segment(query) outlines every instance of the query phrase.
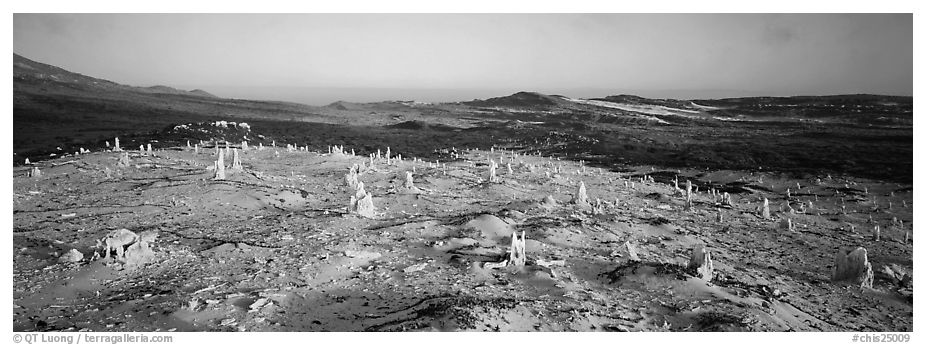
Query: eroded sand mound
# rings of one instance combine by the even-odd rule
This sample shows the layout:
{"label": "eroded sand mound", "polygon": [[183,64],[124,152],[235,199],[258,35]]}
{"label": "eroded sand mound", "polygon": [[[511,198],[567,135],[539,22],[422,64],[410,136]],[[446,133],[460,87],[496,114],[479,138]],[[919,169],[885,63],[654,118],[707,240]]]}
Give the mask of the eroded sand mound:
{"label": "eroded sand mound", "polygon": [[474,230],[484,238],[494,240],[505,239],[510,238],[514,230],[511,225],[496,216],[488,214],[483,214],[466,223],[464,228]]}

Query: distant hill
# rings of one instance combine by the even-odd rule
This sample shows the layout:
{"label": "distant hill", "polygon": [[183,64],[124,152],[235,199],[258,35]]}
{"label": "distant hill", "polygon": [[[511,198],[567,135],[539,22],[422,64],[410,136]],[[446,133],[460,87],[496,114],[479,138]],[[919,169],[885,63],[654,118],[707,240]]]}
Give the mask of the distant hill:
{"label": "distant hill", "polygon": [[475,100],[467,102],[462,102],[462,104],[473,106],[482,107],[545,107],[556,106],[562,104],[562,99],[558,97],[543,94],[535,92],[522,92],[524,91],[507,96],[491,98],[484,100]]}
{"label": "distant hill", "polygon": [[615,95],[607,96],[603,98],[594,98],[597,100],[602,100],[611,102],[626,103],[644,103],[649,100],[646,98],[634,95],[628,95],[623,94],[619,95]]}
{"label": "distant hill", "polygon": [[200,89],[187,91],[164,85],[159,85],[144,87],[126,85],[88,76],[43,63],[34,61],[14,53],[14,105],[20,107],[32,106],[54,98],[59,101],[78,99],[82,102],[97,103],[117,102],[120,107],[136,107],[140,109],[160,109],[199,115],[205,115],[229,117],[264,118],[270,117],[274,114],[283,117],[296,114],[307,115],[317,108],[301,104],[286,102],[240,100],[222,98]]}
{"label": "distant hill", "polygon": [[333,109],[336,110],[341,110],[345,111],[350,109],[346,106],[350,104],[350,103],[343,101],[337,101],[325,106],[327,108]]}
{"label": "distant hill", "polygon": [[[816,166],[818,159],[802,147],[828,140],[839,143],[859,137],[853,131],[871,131],[875,133],[900,133],[868,137],[878,142],[871,146],[866,159],[883,159],[893,170],[883,170],[882,176],[906,176],[908,158],[912,157],[912,149],[905,151],[912,141],[912,97],[857,95],[734,98],[695,100],[656,99],[624,94],[588,99],[531,92],[518,92],[510,95],[466,102],[434,103],[391,101],[360,103],[341,101],[320,108],[296,103],[221,98],[202,90],[186,91],[163,85],[142,87],[125,85],[73,72],[14,54],[13,99],[13,140],[14,162],[21,162],[28,157],[37,159],[85,148],[101,148],[114,137],[157,138],[150,133],[180,124],[234,121],[275,128],[269,135],[306,141],[311,139],[320,147],[345,140],[344,133],[370,139],[366,132],[380,134],[398,131],[405,138],[413,131],[416,136],[449,135],[457,148],[459,143],[486,144],[486,138],[503,137],[508,129],[520,133],[553,131],[558,139],[566,131],[576,131],[574,152],[595,152],[648,163],[674,161],[679,164],[709,164],[714,167],[737,166]],[[814,131],[798,150],[782,146],[766,152],[768,145],[751,151],[735,146],[723,147],[729,138],[750,138],[770,128],[763,138],[776,140],[789,131]],[[863,171],[868,165],[838,156],[835,161],[818,163],[837,170]],[[722,136],[691,138],[693,133],[727,133]],[[547,137],[531,137],[530,143],[548,143]],[[790,157],[782,154],[783,150],[792,150]],[[713,155],[714,149],[726,156]],[[432,140],[414,142],[432,144]],[[891,147],[890,156],[883,151]]]}
{"label": "distant hill", "polygon": [[201,89],[197,89],[189,91],[182,90],[171,87],[160,85],[148,87],[138,87],[139,91],[166,94],[170,94],[183,95],[205,97],[213,98],[217,98],[216,96],[209,93]]}
{"label": "distant hill", "polygon": [[913,98],[906,96],[897,96],[862,94],[846,95],[806,96],[778,97],[752,97],[698,100],[692,101],[699,105],[717,108],[710,113],[721,116],[749,116],[761,118],[774,117],[780,117],[802,119],[839,119],[865,125],[912,126]]}
{"label": "distant hill", "polygon": [[189,93],[200,96],[207,97],[216,98],[218,97],[210,93],[200,89],[195,89],[190,91],[189,92]]}
{"label": "distant hill", "polygon": [[336,122],[341,120],[321,112],[315,107],[294,103],[229,99],[217,97],[204,90],[186,91],[163,85],[144,87],[125,85],[80,74],[14,54],[13,71],[13,97],[14,153],[35,156],[57,152],[59,147],[64,151],[74,151],[78,147],[97,148],[114,136],[158,130],[168,125],[195,122],[242,119],[255,119],[297,121]]}
{"label": "distant hill", "polygon": [[34,84],[52,88],[56,84],[74,89],[96,90],[112,92],[117,90],[150,93],[170,94],[191,96],[216,98],[217,97],[203,90],[198,90],[187,91],[160,85],[148,87],[137,87],[119,84],[111,81],[92,77],[70,71],[54,66],[34,61],[14,53],[14,81],[20,84]]}
{"label": "distant hill", "polygon": [[786,97],[752,97],[696,100],[655,99],[623,94],[597,98],[583,99],[521,91],[507,96],[457,103],[466,106],[492,111],[494,116],[507,120],[534,121],[576,121],[592,123],[633,123],[644,121],[656,125],[686,125],[693,121],[789,121],[794,122],[811,121],[821,123],[850,123],[866,126],[912,126],[912,97],[872,95],[863,94],[855,95],[800,96]]}
{"label": "distant hill", "polygon": [[787,103],[791,104],[802,103],[844,103],[848,102],[855,103],[897,102],[902,103],[912,103],[912,97],[908,96],[876,95],[874,94],[843,94],[839,95],[824,95],[820,96],[808,95],[781,97],[750,97],[730,98],[701,100],[707,102],[722,102],[745,103],[751,102],[776,103]]}

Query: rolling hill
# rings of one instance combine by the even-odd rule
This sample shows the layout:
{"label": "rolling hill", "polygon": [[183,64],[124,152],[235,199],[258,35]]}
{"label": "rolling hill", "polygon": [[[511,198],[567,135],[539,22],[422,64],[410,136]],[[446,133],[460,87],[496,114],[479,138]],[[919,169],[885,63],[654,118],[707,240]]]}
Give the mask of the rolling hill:
{"label": "rolling hill", "polygon": [[536,150],[619,169],[619,165],[632,163],[676,167],[726,168],[802,172],[828,171],[903,181],[912,180],[912,97],[857,95],[734,98],[698,100],[651,99],[632,95],[617,95],[586,99],[524,91],[483,100],[432,104],[405,100],[364,103],[341,101],[319,107],[294,103],[220,98],[202,90],[186,91],[167,86],[138,87],[121,84],[68,71],[14,54],[14,164],[22,164],[26,157],[34,161],[83,149],[98,149],[115,136],[164,145],[184,143],[186,139],[171,135],[168,143],[162,135],[175,125],[219,121],[246,121],[269,140],[321,148],[334,144],[349,144],[364,149],[373,147],[371,143],[386,143],[410,156],[426,157],[447,146],[488,148],[494,145],[514,145],[524,150]]}
{"label": "rolling hill", "polygon": [[185,91],[166,86],[138,87],[125,85],[72,72],[53,66],[33,61],[14,53],[14,122],[14,152],[34,155],[53,151],[59,147],[66,152],[75,150],[79,147],[100,147],[103,141],[119,134],[147,132],[174,124],[227,119],[267,119],[326,122],[334,121],[310,106],[292,103],[242,100],[220,98],[202,90]]}

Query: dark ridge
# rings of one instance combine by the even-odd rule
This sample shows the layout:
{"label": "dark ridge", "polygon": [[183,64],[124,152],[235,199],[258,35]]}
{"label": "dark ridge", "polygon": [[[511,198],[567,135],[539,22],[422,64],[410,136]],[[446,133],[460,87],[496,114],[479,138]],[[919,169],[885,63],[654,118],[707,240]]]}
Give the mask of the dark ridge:
{"label": "dark ridge", "polygon": [[148,87],[136,87],[125,85],[102,79],[87,76],[50,65],[34,61],[14,53],[14,80],[29,84],[36,84],[44,86],[51,84],[68,88],[89,91],[101,91],[110,92],[115,90],[133,92],[190,96],[217,98],[217,97],[202,90],[186,91],[167,86],[159,85]]}
{"label": "dark ridge", "polygon": [[507,96],[500,97],[485,99],[487,100],[475,100],[468,102],[462,102],[466,105],[484,107],[524,107],[547,106],[554,106],[560,104],[555,97],[533,92],[522,92],[524,91]]}
{"label": "dark ridge", "polygon": [[595,98],[592,100],[600,100],[612,102],[623,103],[644,103],[649,99],[638,96],[632,95],[620,94],[622,95],[615,95],[607,96],[603,98]]}
{"label": "dark ridge", "polygon": [[199,89],[195,89],[188,92],[191,94],[206,97],[214,98],[218,98],[218,97],[206,91]]}
{"label": "dark ridge", "polygon": [[345,105],[346,102],[342,101],[337,101],[332,103],[325,106],[327,108],[333,109],[346,111],[349,110]]}
{"label": "dark ridge", "polygon": [[460,128],[438,124],[432,124],[422,121],[413,120],[385,126],[387,128],[398,129],[417,130],[428,131],[432,130],[437,131],[451,131],[460,129]]}

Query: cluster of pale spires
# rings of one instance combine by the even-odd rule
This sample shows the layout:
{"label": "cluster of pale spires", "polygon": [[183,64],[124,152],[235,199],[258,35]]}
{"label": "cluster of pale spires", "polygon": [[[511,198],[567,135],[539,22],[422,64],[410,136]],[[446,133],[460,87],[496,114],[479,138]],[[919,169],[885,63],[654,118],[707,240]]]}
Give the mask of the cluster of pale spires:
{"label": "cluster of pale spires", "polygon": [[[849,251],[844,249],[837,252],[836,261],[832,281],[847,281],[866,287],[872,287],[871,265],[867,259],[867,250],[861,247]],[[376,214],[371,195],[365,191],[363,183],[359,181],[360,167],[355,164],[345,177],[348,186],[356,190],[350,201],[349,211],[366,217],[372,217]],[[688,266],[696,271],[698,276],[709,281],[713,276],[713,266],[709,252],[702,246],[697,246],[692,251]],[[217,161],[215,163],[215,180],[225,180],[224,156],[233,154],[232,169],[238,170],[242,169],[238,150],[230,148],[226,141],[224,155],[216,144]],[[526,260],[524,251],[525,235],[523,231],[519,239],[516,233],[512,235],[512,241],[509,253],[509,265],[523,266]],[[581,180],[571,202],[578,205],[589,205],[585,184]],[[686,205],[690,209],[692,200],[692,186],[690,181],[686,181],[686,189],[682,191],[676,178],[673,183],[675,191],[686,195]],[[113,152],[122,152],[117,163],[121,166],[129,166],[129,154],[121,149],[119,138],[115,138]],[[499,182],[496,172],[498,165],[494,160],[489,160],[489,182]],[[768,199],[764,198],[758,212],[762,218],[771,219]],[[725,192],[721,195],[711,189],[711,194],[719,198],[720,204],[732,206],[731,196]],[[385,158],[387,165],[392,163],[391,150],[388,147],[384,156],[378,151],[376,155],[370,155],[372,167],[375,158]],[[415,190],[412,171],[406,171],[403,188]],[[328,153],[337,155],[346,154],[343,146],[331,146]],[[782,218],[781,228],[793,231],[794,227],[790,218]],[[874,225],[873,240],[880,241],[880,225]],[[32,177],[40,177],[42,174],[38,167],[33,166],[29,174]],[[153,153],[151,143],[139,147],[140,152]],[[634,260],[639,260],[628,241],[625,245]],[[547,196],[543,202],[554,206],[557,202],[550,196]],[[597,198],[593,208],[600,212],[601,200]],[[505,166],[508,174],[514,173],[509,161]],[[241,150],[247,150],[248,146],[247,141],[242,141]],[[787,202],[783,209],[794,213]],[[790,200],[791,195],[789,187],[785,193]],[[905,233],[905,242],[909,241],[909,232]],[[722,214],[718,212],[718,221],[722,221]],[[90,152],[81,148],[80,153]],[[644,176],[641,182],[650,180]],[[263,150],[263,145],[259,142],[259,148]],[[624,181],[624,185],[628,188],[628,181]],[[813,209],[813,204],[809,201],[809,207]],[[907,207],[906,199],[902,206]],[[25,164],[30,164],[28,157]],[[797,190],[802,187],[797,183]],[[888,208],[893,207],[889,201]],[[801,211],[805,206],[801,203]],[[198,153],[198,143],[195,148]],[[189,140],[186,147],[190,147]]]}

